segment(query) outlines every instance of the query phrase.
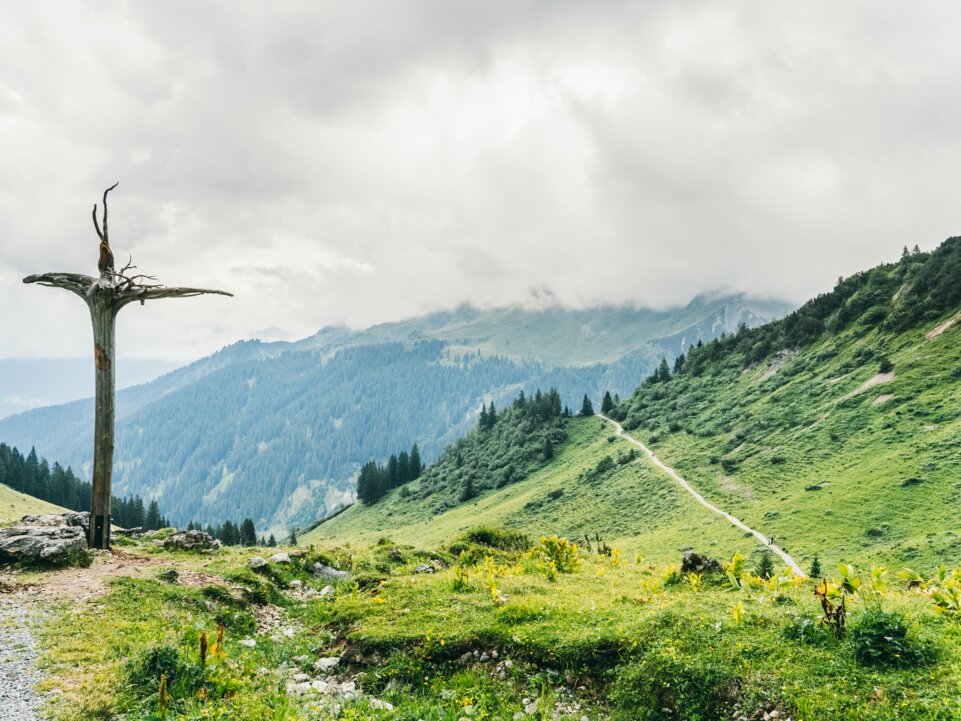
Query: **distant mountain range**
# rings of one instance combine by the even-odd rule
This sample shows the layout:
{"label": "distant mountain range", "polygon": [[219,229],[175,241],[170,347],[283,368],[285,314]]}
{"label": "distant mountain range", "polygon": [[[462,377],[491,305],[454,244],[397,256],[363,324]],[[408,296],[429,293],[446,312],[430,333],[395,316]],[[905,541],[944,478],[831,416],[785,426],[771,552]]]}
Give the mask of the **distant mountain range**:
{"label": "distant mountain range", "polygon": [[[157,499],[173,523],[253,516],[259,528],[281,531],[314,519],[351,498],[357,468],[369,458],[383,459],[418,442],[426,462],[433,460],[445,445],[473,425],[482,402],[502,404],[522,389],[557,386],[565,402],[577,411],[584,392],[598,400],[606,389],[626,396],[663,356],[671,358],[697,342],[735,331],[742,324],[753,327],[791,310],[787,304],[754,300],[741,296],[699,297],[685,307],[663,310],[610,306],[584,310],[461,307],[360,331],[332,326],[298,342],[242,341],[157,379],[118,393],[115,492]],[[0,439],[73,466],[82,478],[90,474],[93,403],[87,399],[26,412],[0,420]]]}

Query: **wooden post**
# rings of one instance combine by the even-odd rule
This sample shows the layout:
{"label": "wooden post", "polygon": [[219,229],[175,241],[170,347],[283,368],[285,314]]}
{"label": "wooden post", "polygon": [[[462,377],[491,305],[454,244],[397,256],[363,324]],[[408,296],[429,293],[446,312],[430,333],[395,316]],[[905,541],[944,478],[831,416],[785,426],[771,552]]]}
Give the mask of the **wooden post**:
{"label": "wooden post", "polygon": [[99,278],[73,273],[49,273],[24,277],[23,282],[67,289],[82,298],[89,308],[93,331],[95,371],[95,416],[91,516],[88,544],[90,548],[108,549],[110,545],[110,522],[115,412],[115,330],[117,313],[127,304],[138,300],[142,305],[148,300],[209,294],[232,296],[229,292],[208,289],[168,287],[161,284],[148,282],[156,279],[145,275],[126,275],[136,267],[129,263],[117,273],[114,269],[113,256],[109,243],[107,220],[107,194],[116,184],[104,192],[103,232],[98,225],[95,204],[92,218],[100,241]]}
{"label": "wooden post", "polygon": [[89,533],[89,547],[94,548],[109,548],[110,543],[111,487],[114,449],[115,391],[115,330],[117,310],[114,304],[113,289],[94,286],[88,300],[93,329],[95,370],[95,418],[91,513]]}

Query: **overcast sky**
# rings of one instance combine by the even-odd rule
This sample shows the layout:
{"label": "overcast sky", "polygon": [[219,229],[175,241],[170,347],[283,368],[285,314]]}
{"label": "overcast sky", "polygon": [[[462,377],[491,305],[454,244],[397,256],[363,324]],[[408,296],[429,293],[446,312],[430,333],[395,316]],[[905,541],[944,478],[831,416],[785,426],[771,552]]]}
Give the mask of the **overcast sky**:
{"label": "overcast sky", "polygon": [[20,284],[28,273],[62,270],[96,273],[96,240],[89,211],[106,186],[121,181],[111,197],[111,238],[115,253],[169,284],[231,289],[236,299],[213,297],[130,306],[120,315],[120,355],[187,360],[274,326],[297,338],[333,322],[362,326],[468,301],[483,305],[522,302],[678,304],[703,291],[726,289],[798,301],[831,288],[836,278],[896,257],[904,243],[928,249],[961,230],[957,177],[961,162],[961,6],[949,3],[855,2],[568,2],[562,1],[190,2],[6,3],[0,28],[0,356],[85,356],[91,343],[86,309],[67,292]]}

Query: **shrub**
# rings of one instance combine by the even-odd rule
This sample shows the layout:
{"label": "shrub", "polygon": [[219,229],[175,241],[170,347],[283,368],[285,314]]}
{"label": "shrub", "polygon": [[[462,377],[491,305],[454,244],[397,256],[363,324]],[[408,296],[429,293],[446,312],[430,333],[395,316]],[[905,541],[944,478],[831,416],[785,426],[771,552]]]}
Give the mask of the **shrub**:
{"label": "shrub", "polygon": [[127,663],[127,673],[130,684],[139,690],[153,694],[159,685],[161,675],[166,675],[168,688],[189,692],[196,688],[200,680],[200,672],[185,661],[177,649],[170,646],[160,646],[149,649]]}
{"label": "shrub", "polygon": [[902,615],[875,609],[864,613],[853,628],[850,637],[855,656],[858,662],[867,665],[913,665],[922,659],[924,655],[907,637],[908,627]]}
{"label": "shrub", "polygon": [[539,538],[539,545],[536,551],[537,555],[546,562],[552,562],[559,573],[574,573],[580,565],[580,561],[577,544],[572,542],[565,538],[560,538],[556,536],[543,537]]}
{"label": "shrub", "polygon": [[[523,532],[487,526],[477,526],[466,531],[459,537],[458,541],[468,544],[476,544],[504,551],[528,551],[533,544],[529,536]],[[563,491],[557,496],[552,498],[561,496]]]}

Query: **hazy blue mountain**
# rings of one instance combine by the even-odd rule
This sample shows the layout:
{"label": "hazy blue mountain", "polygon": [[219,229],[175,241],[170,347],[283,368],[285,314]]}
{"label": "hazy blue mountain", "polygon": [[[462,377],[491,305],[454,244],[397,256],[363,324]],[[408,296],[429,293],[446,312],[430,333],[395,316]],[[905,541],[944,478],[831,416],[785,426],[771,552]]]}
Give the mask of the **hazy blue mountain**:
{"label": "hazy blue mountain", "polygon": [[[159,499],[164,512],[174,523],[253,517],[258,527],[282,531],[315,518],[350,498],[357,468],[369,458],[382,459],[417,442],[427,462],[474,423],[482,402],[506,403],[520,391],[555,386],[575,412],[585,391],[598,402],[605,389],[626,397],[662,356],[672,357],[686,345],[734,330],[742,322],[753,326],[783,311],[784,305],[761,304],[735,297],[723,299],[698,298],[684,309],[665,311],[610,307],[586,310],[459,309],[360,331],[331,326],[298,343],[242,341],[148,383],[118,392],[115,492]],[[90,475],[93,402],[89,399],[27,412],[0,421],[0,439],[26,449],[36,445],[38,451],[72,466],[82,478]]]}
{"label": "hazy blue mountain", "polygon": [[[94,378],[93,357],[88,358],[44,359],[21,358],[0,359],[0,418],[47,405],[58,404],[89,396],[93,393]],[[117,388],[124,388],[145,383],[175,369],[179,364],[170,361],[141,359],[121,359],[117,365]]]}

